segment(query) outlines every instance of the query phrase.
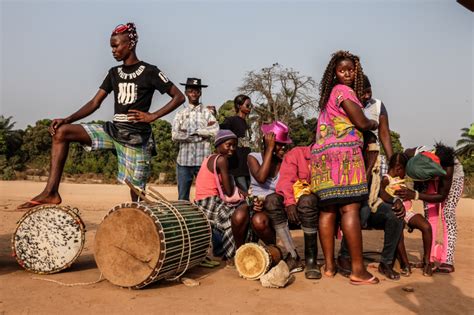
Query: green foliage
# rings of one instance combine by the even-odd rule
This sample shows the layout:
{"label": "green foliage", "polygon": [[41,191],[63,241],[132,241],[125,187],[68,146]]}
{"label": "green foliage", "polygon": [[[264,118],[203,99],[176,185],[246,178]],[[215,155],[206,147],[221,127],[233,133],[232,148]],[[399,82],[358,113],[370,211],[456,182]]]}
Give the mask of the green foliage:
{"label": "green foliage", "polygon": [[313,118],[307,119],[302,115],[298,115],[289,121],[290,135],[294,146],[305,146],[311,144],[315,136],[315,130],[317,122],[317,118]]}
{"label": "green foliage", "polygon": [[462,128],[461,139],[460,139],[456,142],[456,146],[458,147],[456,151],[456,154],[461,157],[467,157],[471,158],[474,154],[474,135],[469,133],[471,132],[469,128]]}
{"label": "green foliage", "polygon": [[224,121],[226,117],[230,117],[236,115],[235,109],[234,108],[234,104],[233,100],[229,100],[219,107],[218,112],[217,121],[218,119],[219,124],[222,124]]}
{"label": "green foliage", "polygon": [[404,152],[404,149],[401,143],[400,138],[400,134],[396,132],[391,130],[390,133],[393,150],[394,153],[400,153]]}
{"label": "green foliage", "polygon": [[157,156],[152,159],[152,170],[151,179],[157,179],[160,173],[167,173],[167,181],[174,182],[175,178],[176,160],[178,152],[178,145],[172,141],[171,133],[172,125],[167,121],[160,119],[152,123],[152,128],[156,144]]}
{"label": "green foliage", "polygon": [[42,169],[47,169],[49,166],[49,158],[51,150],[51,136],[47,129],[52,121],[48,119],[44,119],[36,122],[35,126],[28,126],[25,131],[23,138],[23,144],[21,149],[25,154],[26,159],[28,160],[28,164],[32,167]]}
{"label": "green foliage", "polygon": [[23,141],[23,136],[24,132],[21,130],[13,130],[15,123],[11,121],[12,117],[5,118],[2,114],[0,117],[0,177],[5,180],[15,179],[15,170],[21,170],[24,166],[23,162],[24,160],[24,155],[21,149]]}

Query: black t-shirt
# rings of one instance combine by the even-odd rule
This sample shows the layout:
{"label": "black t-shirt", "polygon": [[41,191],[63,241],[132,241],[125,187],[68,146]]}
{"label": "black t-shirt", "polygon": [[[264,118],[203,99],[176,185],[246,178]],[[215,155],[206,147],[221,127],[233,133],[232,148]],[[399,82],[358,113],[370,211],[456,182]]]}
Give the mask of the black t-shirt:
{"label": "black t-shirt", "polygon": [[154,91],[158,90],[161,94],[168,93],[173,84],[156,66],[141,61],[136,64],[128,66],[124,65],[117,66],[110,69],[100,88],[109,93],[114,91],[114,117],[113,122],[107,122],[104,127],[105,131],[112,137],[121,143],[135,146],[144,144],[148,141],[151,134],[151,127],[149,123],[135,123],[127,121],[127,114],[130,109],[136,109],[144,112],[148,112],[150,108]]}
{"label": "black t-shirt", "polygon": [[224,121],[220,126],[220,129],[224,129],[231,130],[238,138],[238,147],[236,150],[236,154],[229,159],[229,172],[234,176],[249,176],[249,172],[247,162],[247,156],[251,151],[250,146],[250,142],[249,129],[246,120],[238,116],[234,116],[230,117],[227,117]]}

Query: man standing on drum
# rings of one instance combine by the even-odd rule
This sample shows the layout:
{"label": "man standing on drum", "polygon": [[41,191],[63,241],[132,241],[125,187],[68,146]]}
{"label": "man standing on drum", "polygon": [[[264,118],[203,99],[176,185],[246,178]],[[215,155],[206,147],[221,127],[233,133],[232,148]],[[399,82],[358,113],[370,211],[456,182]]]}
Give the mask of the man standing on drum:
{"label": "man standing on drum", "polygon": [[172,132],[172,140],[179,142],[179,151],[177,159],[177,176],[179,200],[189,200],[190,190],[193,180],[197,175],[204,159],[211,154],[211,138],[217,134],[219,127],[215,117],[210,109],[204,106],[200,101],[202,93],[202,89],[208,86],[201,84],[201,79],[195,78],[188,78],[186,83],[179,83],[185,86],[185,92],[189,103],[187,107],[177,113],[173,121]]}
{"label": "man standing on drum", "polygon": [[[150,172],[151,158],[156,151],[150,123],[171,112],[181,105],[185,101],[184,96],[174,84],[155,66],[139,60],[136,54],[136,48],[138,37],[134,23],[128,23],[117,26],[112,33],[110,40],[113,57],[124,64],[110,69],[106,77],[95,96],[81,108],[67,118],[54,119],[49,127],[49,131],[52,136],[52,145],[50,171],[47,184],[43,191],[31,200],[19,206],[18,209],[26,209],[42,204],[59,204],[62,200],[58,191],[61,177],[71,142],[79,142],[88,150],[113,149],[117,152],[118,168],[117,179],[122,183],[127,180],[139,188],[144,189]],[[102,124],[71,124],[74,122],[89,116],[97,110],[107,96],[112,90],[114,92],[115,110],[113,121]],[[149,112],[153,95],[156,89],[162,94],[166,93],[172,98],[167,104],[155,112]],[[131,190],[132,200],[137,200],[136,194]]]}

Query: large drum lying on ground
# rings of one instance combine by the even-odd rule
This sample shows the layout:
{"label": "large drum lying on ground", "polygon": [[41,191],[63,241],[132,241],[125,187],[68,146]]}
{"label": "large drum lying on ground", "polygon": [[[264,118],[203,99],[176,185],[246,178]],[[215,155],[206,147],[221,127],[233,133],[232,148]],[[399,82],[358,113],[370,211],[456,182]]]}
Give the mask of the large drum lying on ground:
{"label": "large drum lying on ground", "polygon": [[168,279],[176,279],[186,272],[190,268],[201,263],[208,253],[211,239],[211,228],[205,214],[194,205],[186,201],[157,202],[151,203],[138,203],[134,202],[121,204],[111,209],[98,228],[95,239],[95,260],[104,277],[112,283],[119,286],[138,289],[163,278]]}
{"label": "large drum lying on ground", "polygon": [[80,218],[77,210],[66,206],[52,205],[38,206],[30,210],[21,218],[13,235],[12,240],[12,247],[13,255],[21,266],[27,270],[35,273],[44,274],[51,274],[62,270],[70,266],[77,258],[80,254],[83,248],[85,240],[85,231],[84,224]]}

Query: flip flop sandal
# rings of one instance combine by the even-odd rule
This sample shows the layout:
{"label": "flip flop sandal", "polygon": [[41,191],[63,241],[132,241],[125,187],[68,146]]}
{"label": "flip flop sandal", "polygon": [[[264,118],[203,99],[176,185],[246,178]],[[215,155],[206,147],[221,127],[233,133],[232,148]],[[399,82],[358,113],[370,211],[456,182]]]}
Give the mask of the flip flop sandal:
{"label": "flip flop sandal", "polygon": [[204,263],[205,262],[208,264],[215,266],[220,266],[220,262],[215,260],[213,260],[209,257],[207,257],[204,259]]}
{"label": "flip flop sandal", "polygon": [[409,277],[411,274],[412,273],[409,267],[407,266],[408,267],[401,268],[400,271],[400,275],[405,277]]}
{"label": "flip flop sandal", "polygon": [[350,284],[355,285],[374,285],[379,283],[380,282],[378,278],[374,276],[373,275],[370,279],[364,280],[350,280]]}
{"label": "flip flop sandal", "polygon": [[200,263],[199,266],[207,268],[212,268],[216,267],[216,266],[205,261],[204,261]]}

